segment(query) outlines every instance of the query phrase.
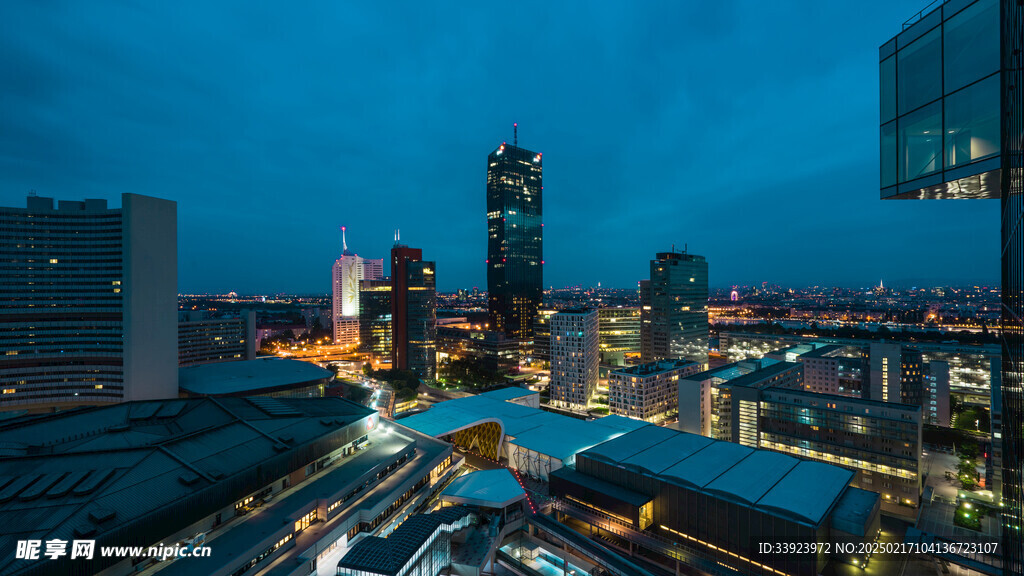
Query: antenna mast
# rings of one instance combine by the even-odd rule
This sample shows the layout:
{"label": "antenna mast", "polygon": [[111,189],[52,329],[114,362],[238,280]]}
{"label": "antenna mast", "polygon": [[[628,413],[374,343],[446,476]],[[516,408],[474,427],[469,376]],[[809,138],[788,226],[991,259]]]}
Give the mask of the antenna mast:
{"label": "antenna mast", "polygon": [[514,123],[514,146],[517,146],[517,123]]}

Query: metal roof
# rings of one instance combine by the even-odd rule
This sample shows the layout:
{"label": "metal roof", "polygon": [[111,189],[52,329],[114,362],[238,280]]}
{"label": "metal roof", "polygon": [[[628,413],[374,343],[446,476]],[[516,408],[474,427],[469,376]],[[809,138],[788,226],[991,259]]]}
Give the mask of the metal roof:
{"label": "metal roof", "polygon": [[586,451],[589,456],[596,456],[614,462],[622,462],[630,457],[674,436],[676,432],[670,429],[646,424],[636,430],[618,438],[602,443]]}
{"label": "metal roof", "polygon": [[755,504],[800,462],[797,458],[774,452],[758,450],[750,454],[705,486],[705,490],[732,497],[748,504]]}
{"label": "metal roof", "polygon": [[503,400],[504,389],[442,402],[434,405],[424,412],[400,419],[399,423],[428,436],[438,437],[488,421],[499,421],[511,443],[567,462],[579,452],[629,431],[648,426],[643,422],[616,416],[609,416],[589,421],[582,420]]}
{"label": "metal roof", "polygon": [[275,357],[250,360],[212,363],[179,368],[179,388],[191,394],[205,396],[234,396],[250,394],[257,394],[273,390],[303,387],[330,380],[334,376],[332,372],[309,362]]}
{"label": "metal roof", "polygon": [[714,442],[712,439],[694,434],[681,434],[672,437],[635,454],[622,462],[624,465],[636,467],[654,474],[661,473],[678,462],[685,459]]}
{"label": "metal roof", "polygon": [[[289,461],[301,450],[316,458],[310,450],[322,443],[324,454],[340,446],[340,434],[365,431],[365,421],[376,421],[376,412],[340,398],[279,399],[285,415],[270,415],[246,398],[198,399],[122,403],[108,406],[80,409],[0,423],[0,445],[7,446],[0,468],[0,504],[1,538],[50,540],[54,539],[95,538],[112,545],[123,545],[129,536],[149,544],[176,530],[168,518],[180,519],[182,528],[216,511],[212,508],[242,497],[246,485],[272,480],[293,471]],[[0,563],[0,573],[22,570],[9,563]]]}
{"label": "metal roof", "polygon": [[526,497],[524,489],[509,470],[502,468],[491,470],[485,470],[467,473],[453,480],[442,492],[441,499],[464,504],[497,508],[503,508]]}
{"label": "metal roof", "polygon": [[582,452],[582,457],[633,469],[662,480],[740,503],[770,514],[817,526],[845,493],[854,473],[834,465],[806,460],[767,450],[756,449],[730,442],[714,440],[698,435],[655,426],[646,426]]}

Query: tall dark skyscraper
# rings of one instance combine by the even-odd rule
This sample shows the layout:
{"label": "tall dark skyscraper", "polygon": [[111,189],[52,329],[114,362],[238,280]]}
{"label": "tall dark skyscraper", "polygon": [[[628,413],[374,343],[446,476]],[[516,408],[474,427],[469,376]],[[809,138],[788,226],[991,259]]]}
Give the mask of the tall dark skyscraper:
{"label": "tall dark skyscraper", "polygon": [[992,442],[1002,447],[1002,551],[1004,575],[1024,575],[1024,389],[1024,231],[1021,227],[1024,214],[1024,138],[1024,5],[1018,0],[980,0],[972,1],[947,1],[905,23],[898,34],[879,48],[880,96],[880,182],[882,199],[999,198],[1001,203],[1002,329],[1001,397],[992,406],[1002,405],[1001,425],[992,424]]}
{"label": "tall dark skyscraper", "polygon": [[643,363],[663,360],[689,360],[707,367],[709,334],[708,313],[708,265],[704,256],[674,252],[658,253],[656,259],[650,262],[650,280],[641,282],[641,355]]}
{"label": "tall dark skyscraper", "polygon": [[435,346],[436,320],[435,263],[422,261],[422,250],[396,243],[391,252],[391,273],[392,346],[391,350],[392,368],[398,370],[410,370],[421,378],[434,379],[436,375],[436,350]]}
{"label": "tall dark skyscraper", "polygon": [[542,247],[543,230],[542,217],[542,154],[516,146],[515,140],[513,145],[503,143],[488,156],[487,191],[486,205],[488,228],[487,268],[489,321],[490,329],[500,331],[513,338],[528,339],[532,336],[534,320],[542,303],[543,264]]}

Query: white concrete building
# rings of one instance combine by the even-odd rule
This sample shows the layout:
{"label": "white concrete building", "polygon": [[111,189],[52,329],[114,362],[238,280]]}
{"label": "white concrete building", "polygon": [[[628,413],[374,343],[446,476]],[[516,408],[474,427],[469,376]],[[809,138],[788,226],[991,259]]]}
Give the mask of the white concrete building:
{"label": "white concrete building", "polygon": [[572,309],[558,312],[551,317],[551,357],[550,402],[553,406],[585,411],[595,392],[598,380],[599,356],[599,327],[597,310],[585,309]]}
{"label": "white concrete building", "polygon": [[26,208],[0,208],[0,272],[5,280],[0,288],[0,318],[6,337],[0,344],[0,410],[48,411],[53,409],[127,401],[176,398],[178,394],[177,249],[176,202],[133,194],[122,194],[122,208],[108,209],[106,200],[60,201],[30,195]]}
{"label": "white concrete building", "polygon": [[356,345],[359,339],[359,322],[358,324],[360,284],[361,280],[379,280],[383,278],[383,259],[365,259],[349,251],[345,239],[345,228],[342,226],[343,240],[343,253],[332,266],[332,297],[333,340],[335,344],[348,345]]}

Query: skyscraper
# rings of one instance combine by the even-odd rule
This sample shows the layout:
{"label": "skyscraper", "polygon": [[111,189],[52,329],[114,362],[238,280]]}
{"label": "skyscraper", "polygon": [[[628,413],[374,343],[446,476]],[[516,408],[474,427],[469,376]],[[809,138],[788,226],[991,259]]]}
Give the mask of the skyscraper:
{"label": "skyscraper", "polygon": [[533,333],[534,319],[542,302],[542,240],[543,234],[542,211],[542,155],[519,147],[515,139],[513,145],[502,144],[488,156],[487,189],[486,203],[488,227],[487,270],[488,292],[489,327],[516,339],[529,339]]}
{"label": "skyscraper", "polygon": [[946,2],[904,24],[900,33],[879,48],[880,102],[880,186],[882,199],[999,198],[1001,203],[1002,339],[1001,394],[1002,432],[993,432],[993,444],[1002,444],[1002,502],[1004,574],[1024,574],[1024,352],[1024,194],[1024,139],[1024,20],[1024,5],[1015,0],[977,0],[973,2]]}
{"label": "skyscraper", "polygon": [[391,276],[392,344],[391,348],[392,368],[398,370],[410,370],[421,378],[434,379],[436,375],[436,321],[435,262],[422,261],[422,250],[408,247],[397,242],[391,252]]}
{"label": "skyscraper", "polygon": [[132,194],[123,194],[121,209],[109,209],[105,200],[59,201],[55,209],[53,198],[29,196],[26,208],[0,208],[0,274],[5,279],[0,289],[0,324],[6,337],[0,342],[0,409],[25,409],[33,411],[134,400],[176,398],[178,394],[177,251],[176,202]]}
{"label": "skyscraper", "polygon": [[644,363],[665,360],[685,359],[706,366],[708,362],[708,343],[709,335],[708,312],[708,266],[704,257],[687,253],[674,252],[658,253],[656,259],[650,262],[650,280],[641,282],[641,356]]}
{"label": "skyscraper", "polygon": [[383,259],[374,260],[362,258],[348,249],[345,234],[346,228],[342,226],[343,253],[332,266],[332,297],[333,339],[335,344],[355,345],[359,338],[359,326],[358,322],[360,282],[364,280],[380,280],[383,276]]}

